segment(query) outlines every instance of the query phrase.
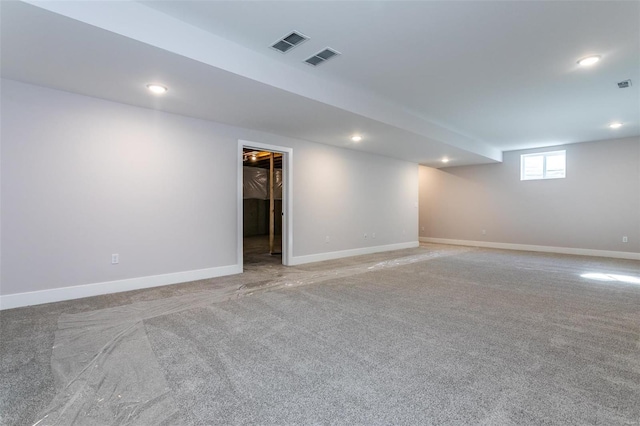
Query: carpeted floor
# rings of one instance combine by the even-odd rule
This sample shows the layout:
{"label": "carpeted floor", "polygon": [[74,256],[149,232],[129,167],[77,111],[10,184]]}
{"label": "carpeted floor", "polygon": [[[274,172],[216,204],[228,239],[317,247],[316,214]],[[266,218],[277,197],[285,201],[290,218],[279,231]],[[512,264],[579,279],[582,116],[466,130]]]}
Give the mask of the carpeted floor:
{"label": "carpeted floor", "polygon": [[426,245],[419,248],[287,268],[271,263],[248,265],[244,275],[1,312],[0,424],[85,424],[148,424],[151,418],[155,424],[474,424],[499,425],[547,424],[640,425],[640,262],[597,258]]}

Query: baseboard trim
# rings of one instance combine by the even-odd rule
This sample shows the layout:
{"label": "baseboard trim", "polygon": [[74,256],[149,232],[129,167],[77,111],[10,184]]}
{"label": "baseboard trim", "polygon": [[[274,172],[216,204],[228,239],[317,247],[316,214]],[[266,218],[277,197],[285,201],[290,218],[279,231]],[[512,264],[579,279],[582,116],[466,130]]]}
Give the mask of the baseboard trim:
{"label": "baseboard trim", "polygon": [[603,250],[575,248],[546,246],[492,242],[464,240],[424,237],[420,237],[418,241],[423,242],[445,244],[478,247],[502,249],[513,250],[543,252],[576,255],[614,258],[634,260],[640,260],[640,253]]}
{"label": "baseboard trim", "polygon": [[229,265],[225,266],[187,271],[105,282],[58,288],[38,291],[4,295],[0,296],[0,310],[16,308],[88,297],[174,284],[235,274],[242,273],[242,265]]}
{"label": "baseboard trim", "polygon": [[310,255],[300,256],[293,256],[291,265],[299,265],[303,264],[336,259],[354,256],[370,254],[381,252],[418,247],[420,243],[417,241],[413,241],[411,242],[401,243],[352,249],[339,251],[328,252]]}

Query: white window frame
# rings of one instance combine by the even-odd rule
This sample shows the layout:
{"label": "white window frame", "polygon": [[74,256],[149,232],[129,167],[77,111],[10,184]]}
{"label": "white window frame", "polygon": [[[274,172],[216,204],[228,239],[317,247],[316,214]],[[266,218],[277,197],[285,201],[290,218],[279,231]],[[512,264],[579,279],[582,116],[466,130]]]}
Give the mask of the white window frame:
{"label": "white window frame", "polygon": [[[536,180],[557,179],[561,179],[566,177],[566,150],[557,150],[555,151],[541,152],[526,154],[521,155],[520,173],[520,177],[521,181],[528,180]],[[542,177],[534,177],[526,176],[525,171],[525,159],[531,157],[542,157],[543,161],[542,168]],[[547,158],[552,156],[556,156],[562,154],[564,158],[564,169],[562,175],[552,176],[554,175],[549,176],[547,168]]]}

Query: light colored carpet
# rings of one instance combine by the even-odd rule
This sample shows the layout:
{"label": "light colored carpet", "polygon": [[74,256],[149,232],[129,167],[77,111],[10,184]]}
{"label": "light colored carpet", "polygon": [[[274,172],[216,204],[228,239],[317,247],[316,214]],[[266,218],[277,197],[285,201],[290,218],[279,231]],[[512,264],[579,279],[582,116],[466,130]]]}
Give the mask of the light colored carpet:
{"label": "light colored carpet", "polygon": [[[118,295],[2,312],[2,383],[0,397],[3,424],[32,424],[50,411],[65,385],[53,381],[80,367],[83,360],[71,360],[62,373],[51,370],[52,345],[64,337],[67,324],[91,317],[102,328],[111,312],[136,312],[135,327],[131,328],[136,344],[128,347],[145,355],[130,354],[134,361],[150,356],[154,388],[162,399],[140,402],[172,409],[167,422],[191,424],[592,424],[621,425],[640,424],[640,285],[632,281],[640,277],[640,262],[606,259],[425,245],[421,248],[289,268],[254,265],[244,275]],[[111,407],[97,414],[104,416],[104,424],[143,424],[142,407]],[[580,276],[587,273],[608,273],[630,278],[631,282],[594,280]],[[211,301],[183,303],[203,292],[210,294]],[[87,425],[83,407],[77,420]],[[126,359],[126,344],[116,359]],[[130,376],[117,379],[128,385]],[[113,369],[107,361],[107,379]],[[166,312],[155,306],[172,306]]]}

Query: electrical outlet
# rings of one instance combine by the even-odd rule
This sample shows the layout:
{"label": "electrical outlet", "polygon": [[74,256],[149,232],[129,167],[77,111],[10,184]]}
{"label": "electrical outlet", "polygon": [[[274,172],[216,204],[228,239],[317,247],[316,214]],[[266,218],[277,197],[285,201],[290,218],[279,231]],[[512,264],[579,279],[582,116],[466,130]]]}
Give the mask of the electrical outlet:
{"label": "electrical outlet", "polygon": [[119,254],[112,254],[111,263],[114,264],[118,264],[119,262]]}
{"label": "electrical outlet", "polygon": [[374,238],[375,240],[376,236],[376,233],[374,233],[376,232],[372,233],[372,238]]}
{"label": "electrical outlet", "polygon": [[329,236],[326,236],[325,239],[325,243],[329,243],[330,241],[330,240]]}
{"label": "electrical outlet", "polygon": [[423,225],[421,228],[421,231],[425,231],[425,227]]}
{"label": "electrical outlet", "polygon": [[623,236],[622,238],[622,242],[624,243],[628,243],[628,238],[627,236]]}
{"label": "electrical outlet", "polygon": [[486,235],[486,230],[484,229],[481,231],[482,235]]}

